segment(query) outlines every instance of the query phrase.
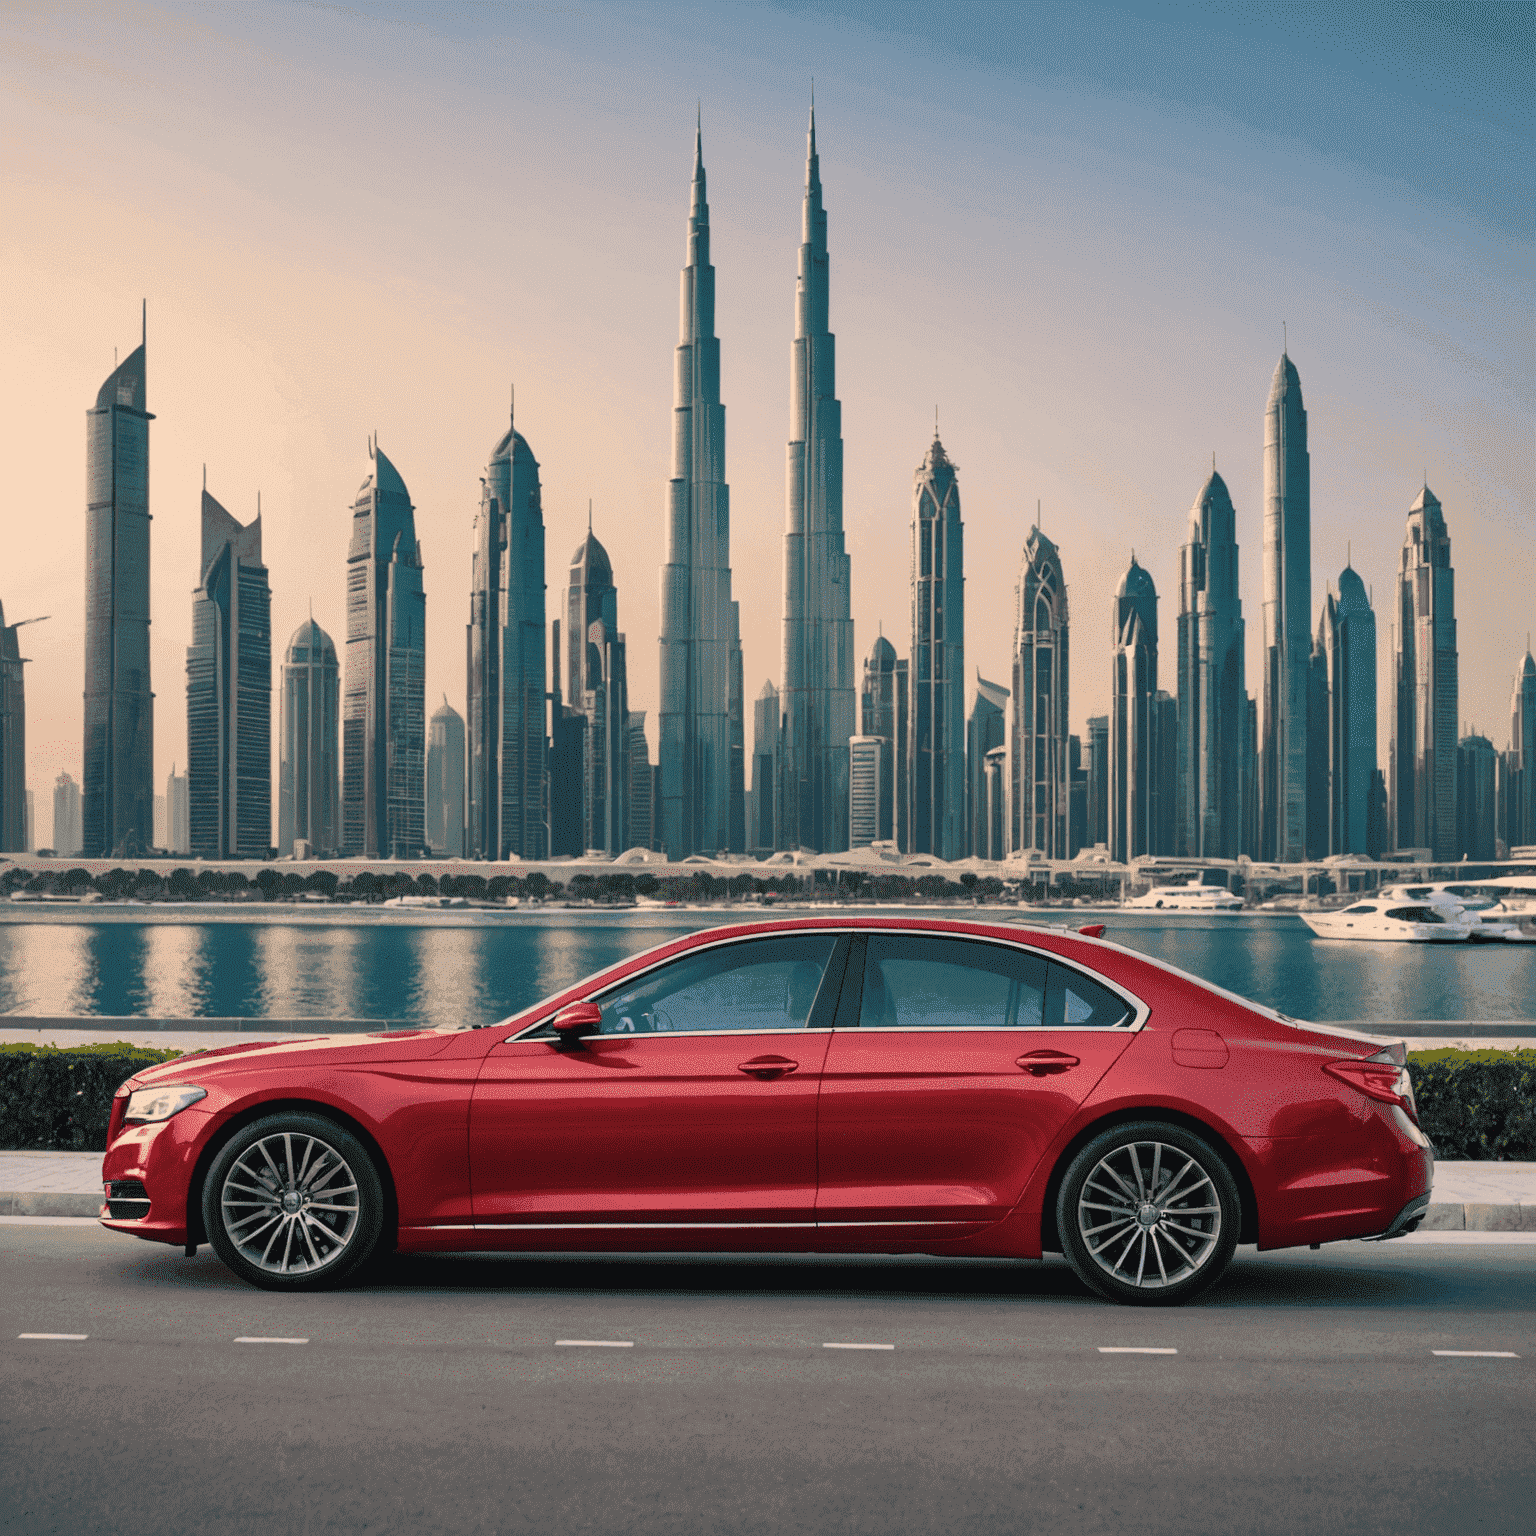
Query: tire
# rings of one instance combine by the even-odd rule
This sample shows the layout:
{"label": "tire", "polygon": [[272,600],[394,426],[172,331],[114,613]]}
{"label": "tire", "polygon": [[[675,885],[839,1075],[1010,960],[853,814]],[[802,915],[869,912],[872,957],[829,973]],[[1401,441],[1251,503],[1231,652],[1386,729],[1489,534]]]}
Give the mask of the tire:
{"label": "tire", "polygon": [[1204,1293],[1222,1276],[1235,1250],[1241,1223],[1240,1197],[1231,1173],[1221,1156],[1201,1137],[1170,1123],[1143,1121],[1118,1125],[1094,1138],[1075,1155],[1060,1185],[1056,1215],[1063,1252],[1080,1280],[1101,1297],[1127,1305],[1168,1306],[1182,1304]]}
{"label": "tire", "polygon": [[202,1204],[205,1230],[215,1251],[228,1267],[248,1283],[267,1290],[294,1291],[321,1289],[336,1285],[365,1265],[377,1249],[384,1224],[385,1204],[381,1182],[371,1157],[357,1138],[335,1122],[315,1114],[288,1112],[271,1115],[242,1128],[216,1155],[204,1183]]}

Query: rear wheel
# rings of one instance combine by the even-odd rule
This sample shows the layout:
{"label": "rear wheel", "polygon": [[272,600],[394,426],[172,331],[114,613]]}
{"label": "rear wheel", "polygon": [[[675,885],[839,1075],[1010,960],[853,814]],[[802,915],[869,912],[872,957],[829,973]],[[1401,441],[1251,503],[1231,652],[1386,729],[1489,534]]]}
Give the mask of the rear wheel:
{"label": "rear wheel", "polygon": [[1241,1219],[1240,1200],[1234,1179],[1220,1155],[1204,1140],[1180,1127],[1160,1122],[1136,1122],[1113,1127],[1086,1145],[1073,1160],[1061,1184],[1057,1205],[1058,1229],[1067,1259],[1083,1283],[1107,1299],[1133,1305],[1176,1305],[1200,1295],[1220,1278],[1235,1250]]}
{"label": "rear wheel", "polygon": [[317,1289],[336,1284],[366,1263],[378,1245],[384,1218],[383,1190],[375,1166],[362,1144],[344,1128],[318,1115],[284,1112],[255,1122],[239,1131],[216,1156],[203,1187],[204,1227],[217,1254],[238,1276],[261,1288],[276,1290]]}

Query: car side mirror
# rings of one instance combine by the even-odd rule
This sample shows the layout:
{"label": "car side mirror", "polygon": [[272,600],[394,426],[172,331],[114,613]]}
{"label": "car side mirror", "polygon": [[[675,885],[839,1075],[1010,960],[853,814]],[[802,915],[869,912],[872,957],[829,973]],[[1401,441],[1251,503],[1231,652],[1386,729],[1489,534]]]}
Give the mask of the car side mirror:
{"label": "car side mirror", "polygon": [[581,1001],[566,1006],[555,1015],[551,1022],[551,1026],[555,1033],[554,1043],[557,1049],[580,1049],[583,1039],[599,1032],[602,1021],[602,1010],[595,1002]]}

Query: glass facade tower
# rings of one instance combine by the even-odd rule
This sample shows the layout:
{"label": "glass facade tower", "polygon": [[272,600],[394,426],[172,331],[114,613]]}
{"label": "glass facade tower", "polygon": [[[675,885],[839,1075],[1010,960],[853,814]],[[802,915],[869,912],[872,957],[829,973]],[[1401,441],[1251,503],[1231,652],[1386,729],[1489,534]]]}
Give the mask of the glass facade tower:
{"label": "glass facade tower", "polygon": [[339,799],[339,663],[333,641],[311,617],[301,624],[290,641],[282,667],[279,802],[279,853],[291,856],[296,840],[307,843],[312,854],[332,854],[337,850],[340,830]]}

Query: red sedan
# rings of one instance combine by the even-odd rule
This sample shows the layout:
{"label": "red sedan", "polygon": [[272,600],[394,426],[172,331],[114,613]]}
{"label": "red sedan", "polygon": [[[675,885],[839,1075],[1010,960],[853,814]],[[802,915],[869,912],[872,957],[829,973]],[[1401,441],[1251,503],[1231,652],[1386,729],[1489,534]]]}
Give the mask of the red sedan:
{"label": "red sedan", "polygon": [[1086,1286],[1115,1301],[1163,1305],[1188,1300],[1216,1282],[1240,1241],[1268,1249],[1412,1231],[1429,1203],[1434,1152],[1419,1126],[1403,1050],[1338,1027],[1296,1023],[1132,951],[1079,933],[937,920],[824,918],[757,923],[701,932],[634,956],[497,1025],[242,1044],[183,1057],[130,1078],[115,1099],[104,1164],[106,1227],[193,1250],[206,1240],[243,1279],[274,1290],[335,1284],[380,1252],[490,1250],[899,1252],[1030,1258],[1061,1250]]}

